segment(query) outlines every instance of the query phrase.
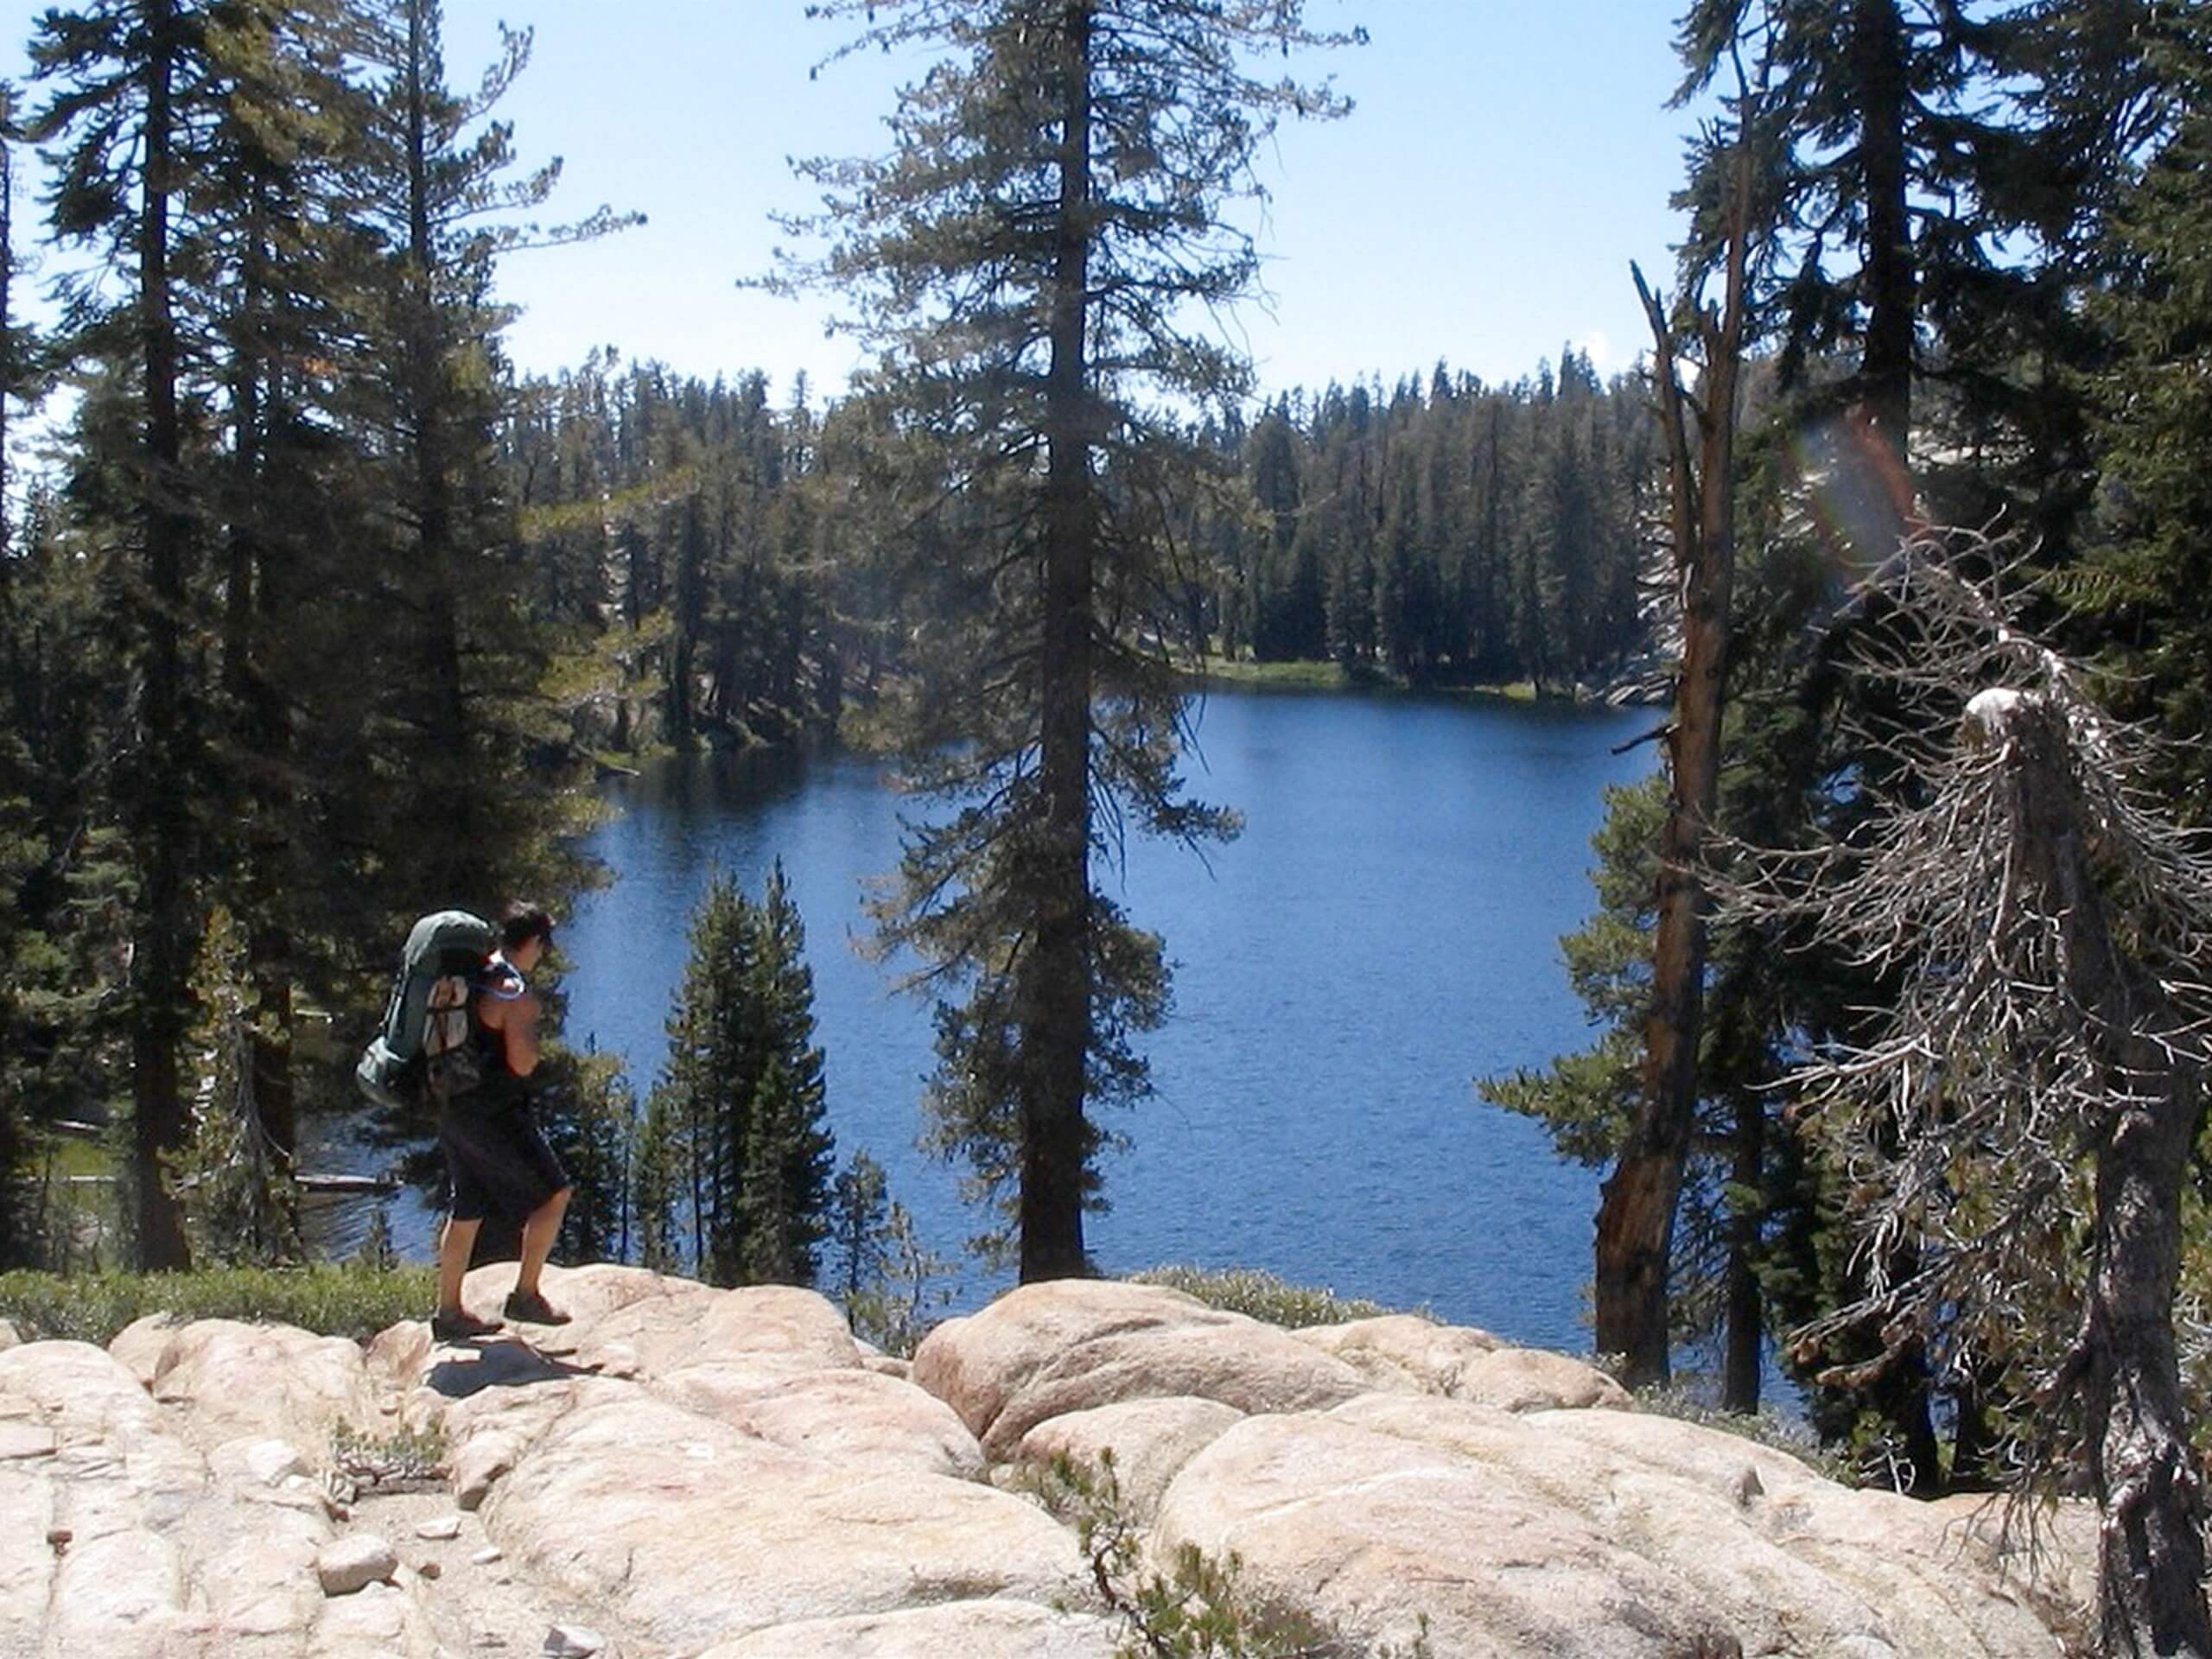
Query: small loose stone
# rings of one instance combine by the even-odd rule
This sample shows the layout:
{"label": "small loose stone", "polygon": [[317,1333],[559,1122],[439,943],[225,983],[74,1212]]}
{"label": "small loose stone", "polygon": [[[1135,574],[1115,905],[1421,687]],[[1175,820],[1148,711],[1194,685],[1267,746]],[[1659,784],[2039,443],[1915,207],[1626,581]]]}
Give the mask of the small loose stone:
{"label": "small loose stone", "polygon": [[588,1659],[606,1647],[605,1637],[588,1627],[556,1625],[550,1629],[544,1641],[543,1651],[552,1659]]}
{"label": "small loose stone", "polygon": [[326,1595],[334,1597],[352,1594],[393,1576],[398,1567],[397,1557],[389,1541],[373,1534],[363,1533],[338,1540],[323,1548],[315,1565],[321,1584]]}
{"label": "small loose stone", "polygon": [[416,1534],[418,1538],[429,1541],[444,1541],[458,1537],[461,1524],[459,1516],[449,1516],[429,1519],[417,1526]]}
{"label": "small loose stone", "polygon": [[480,1566],[488,1565],[503,1560],[503,1552],[498,1546],[487,1546],[474,1553],[470,1559],[474,1563]]}
{"label": "small loose stone", "polygon": [[423,1579],[435,1580],[442,1576],[442,1565],[435,1560],[426,1560],[417,1564],[416,1570]]}

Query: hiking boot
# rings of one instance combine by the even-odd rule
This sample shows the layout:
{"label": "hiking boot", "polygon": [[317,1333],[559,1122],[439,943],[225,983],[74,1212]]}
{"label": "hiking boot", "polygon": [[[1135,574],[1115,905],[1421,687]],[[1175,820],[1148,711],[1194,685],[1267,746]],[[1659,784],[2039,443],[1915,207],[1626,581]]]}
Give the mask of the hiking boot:
{"label": "hiking boot", "polygon": [[502,1320],[479,1319],[462,1308],[450,1310],[441,1308],[435,1312],[431,1321],[431,1331],[434,1340],[439,1343],[458,1343],[470,1341],[495,1333],[502,1328]]}
{"label": "hiking boot", "polygon": [[515,1290],[506,1299],[503,1310],[507,1319],[524,1323],[558,1326],[569,1323],[570,1316],[552,1307],[539,1293]]}

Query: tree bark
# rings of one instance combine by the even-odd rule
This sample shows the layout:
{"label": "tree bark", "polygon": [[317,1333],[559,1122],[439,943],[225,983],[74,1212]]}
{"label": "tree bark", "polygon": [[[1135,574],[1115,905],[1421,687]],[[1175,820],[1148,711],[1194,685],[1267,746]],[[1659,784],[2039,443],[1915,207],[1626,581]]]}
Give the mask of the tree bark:
{"label": "tree bark", "polygon": [[2091,1039],[2103,1048],[2113,1109],[2106,1135],[2096,1148],[2092,1257],[2082,1336],[2072,1368],[2083,1383],[2092,1481],[2101,1508],[2101,1611],[2105,1651],[2113,1655],[2212,1656],[2212,1624],[2204,1593],[2203,1498],[2182,1402],[2173,1317],[2181,1251],[2181,1204],[2203,1109],[2197,1056],[2181,1057],[2160,1046],[2152,1034],[2179,1028],[2156,982],[2115,942],[2089,856],[2094,827],[2082,822],[2067,768],[2065,741],[2048,706],[2026,699],[2005,729],[2012,747],[2021,866],[2037,890],[2037,909],[2061,926],[2069,991],[2096,1016]]}
{"label": "tree bark", "polygon": [[1084,1117],[1085,1075],[1091,1036],[1090,761],[1094,565],[1097,526],[1091,466],[1087,338],[1090,179],[1090,3],[1074,0],[1062,9],[1061,147],[1044,427],[1048,451],[1044,535],[1044,614],[1039,657],[1041,822],[1033,841],[1036,927],[1025,981],[1020,1038],[1021,1179],[1018,1203],[1020,1278],[1024,1283],[1086,1272],[1082,1203],[1090,1142]]}
{"label": "tree bark", "polygon": [[10,531],[7,509],[9,403],[16,393],[20,368],[12,319],[13,235],[13,192],[16,132],[12,89],[0,86],[0,603],[4,603],[10,576]]}
{"label": "tree bark", "polygon": [[142,1269],[166,1271],[190,1264],[181,1208],[168,1185],[168,1162],[185,1143],[188,1126],[180,1076],[180,1050],[188,1025],[193,927],[188,873],[190,822],[182,754],[188,741],[181,643],[190,525],[184,506],[178,391],[179,351],[169,289],[168,251],[177,21],[171,0],[143,0],[148,34],[137,304],[143,379],[146,475],[143,482],[146,625],[135,813],[142,881],[143,933],[133,952],[133,1164],[137,1257]]}
{"label": "tree bark", "polygon": [[410,433],[418,593],[422,602],[422,661],[427,699],[423,721],[429,757],[453,756],[448,766],[426,767],[428,785],[440,798],[445,830],[421,850],[419,876],[423,890],[448,902],[489,902],[479,876],[491,855],[483,846],[467,760],[471,721],[461,628],[461,561],[454,532],[453,464],[444,333],[438,290],[438,251],[431,194],[432,9],[435,0],[407,0],[408,54],[405,67],[408,250],[402,297],[404,421]]}
{"label": "tree bark", "polygon": [[1910,423],[1917,286],[1908,206],[1908,167],[1905,126],[1910,98],[1904,23],[1895,0],[1854,0],[1848,46],[1854,86],[1859,93],[1859,169],[1865,210],[1861,283],[1867,322],[1859,378],[1864,409],[1900,473],[1906,457]]}
{"label": "tree bark", "polygon": [[1662,840],[1640,1108],[1612,1174],[1604,1185],[1596,1226],[1595,1334],[1599,1352],[1621,1355],[1630,1387],[1664,1383],[1670,1376],[1668,1274],[1675,1210],[1694,1123],[1709,897],[1700,868],[1717,796],[1732,575],[1734,397],[1741,342],[1749,160],[1741,168],[1726,263],[1726,308],[1717,322],[1707,322],[1696,461],[1692,462],[1688,404],[1676,373],[1674,330],[1637,272],[1637,283],[1655,331],[1661,412],[1670,457],[1673,531],[1683,632],[1682,657],[1667,746],[1672,783]]}
{"label": "tree bark", "polygon": [[289,1174],[298,1134],[290,1066],[292,997],[289,967],[289,943],[275,868],[282,858],[286,804],[281,798],[281,770],[289,757],[289,737],[282,705],[262,659],[268,627],[284,614],[276,603],[283,554],[264,534],[260,515],[270,496],[267,460],[270,423],[263,393],[271,366],[268,359],[265,211],[259,184],[250,184],[251,203],[244,232],[238,338],[232,370],[233,489],[225,613],[224,671],[251,816],[244,826],[238,889],[256,1012],[247,1035],[249,1096],[259,1128]]}

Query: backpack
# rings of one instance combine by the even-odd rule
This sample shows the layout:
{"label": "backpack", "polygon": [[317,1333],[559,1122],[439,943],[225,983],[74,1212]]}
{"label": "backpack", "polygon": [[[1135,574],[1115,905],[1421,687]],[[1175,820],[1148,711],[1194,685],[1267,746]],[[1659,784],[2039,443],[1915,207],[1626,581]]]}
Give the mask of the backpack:
{"label": "backpack", "polygon": [[471,912],[448,910],[424,916],[413,925],[407,938],[380,1028],[365,1047],[355,1069],[356,1084],[369,1100],[389,1109],[403,1109],[428,1094],[439,1101],[469,1092],[480,1083],[480,1059],[471,1040],[469,1001],[473,980],[499,942],[494,925]]}

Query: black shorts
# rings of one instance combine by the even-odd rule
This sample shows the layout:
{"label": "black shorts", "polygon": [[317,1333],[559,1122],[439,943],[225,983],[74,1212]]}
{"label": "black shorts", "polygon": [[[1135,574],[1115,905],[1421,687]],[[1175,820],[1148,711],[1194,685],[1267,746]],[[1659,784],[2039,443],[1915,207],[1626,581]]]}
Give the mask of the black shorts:
{"label": "black shorts", "polygon": [[525,1101],[490,1102],[480,1100],[450,1103],[440,1114],[439,1132],[450,1176],[450,1214],[456,1222],[480,1221],[492,1211],[520,1221],[571,1182],[559,1159],[537,1127]]}

